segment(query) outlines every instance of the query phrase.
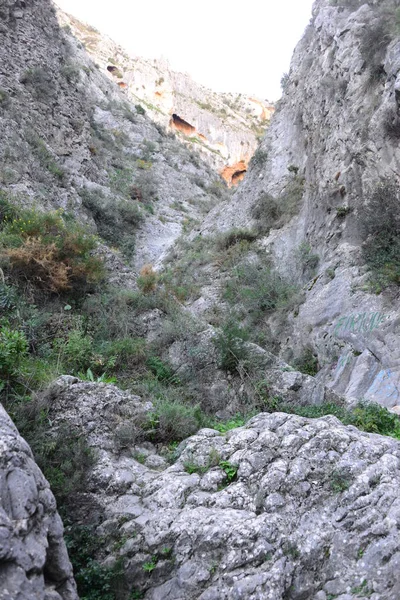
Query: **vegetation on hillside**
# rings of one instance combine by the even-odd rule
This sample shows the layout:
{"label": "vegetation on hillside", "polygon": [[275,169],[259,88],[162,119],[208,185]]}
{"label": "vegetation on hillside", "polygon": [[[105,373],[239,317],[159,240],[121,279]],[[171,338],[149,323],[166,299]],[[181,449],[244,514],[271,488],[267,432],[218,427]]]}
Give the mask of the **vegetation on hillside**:
{"label": "vegetation on hillside", "polygon": [[400,203],[400,187],[396,180],[386,179],[373,187],[367,195],[365,204],[360,219],[362,230],[365,240],[362,247],[363,257],[371,272],[370,282],[372,287],[377,293],[391,285],[400,285],[400,217],[398,208]]}

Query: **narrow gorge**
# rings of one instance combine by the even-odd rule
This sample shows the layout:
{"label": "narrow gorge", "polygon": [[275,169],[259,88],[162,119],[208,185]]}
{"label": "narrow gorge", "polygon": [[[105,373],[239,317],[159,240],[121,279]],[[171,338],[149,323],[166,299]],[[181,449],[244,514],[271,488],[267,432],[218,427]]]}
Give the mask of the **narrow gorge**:
{"label": "narrow gorge", "polygon": [[0,600],[398,600],[400,596],[400,71],[400,0],[316,0],[309,25],[293,54],[290,70],[282,79],[282,98],[274,104],[243,94],[216,94],[160,62],[132,56],[110,39],[45,0],[0,0]]}

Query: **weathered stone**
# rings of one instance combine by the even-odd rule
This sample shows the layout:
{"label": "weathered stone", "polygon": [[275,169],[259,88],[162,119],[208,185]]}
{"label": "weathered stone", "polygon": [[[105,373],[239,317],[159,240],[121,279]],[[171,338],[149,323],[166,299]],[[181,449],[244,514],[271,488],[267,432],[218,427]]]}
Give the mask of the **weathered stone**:
{"label": "weathered stone", "polygon": [[0,404],[0,596],[1,600],[30,600],[34,598],[46,600],[78,600],[71,567],[63,537],[63,526],[56,510],[56,504],[47,482],[36,465],[29,447],[19,434]]}

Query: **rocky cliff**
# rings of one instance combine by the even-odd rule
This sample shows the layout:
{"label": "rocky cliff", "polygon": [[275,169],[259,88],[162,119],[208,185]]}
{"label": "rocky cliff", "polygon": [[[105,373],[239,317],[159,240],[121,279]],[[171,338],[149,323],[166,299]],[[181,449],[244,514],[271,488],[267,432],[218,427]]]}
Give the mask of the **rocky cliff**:
{"label": "rocky cliff", "polygon": [[[318,377],[334,390],[352,400],[363,397],[396,409],[400,403],[398,270],[399,266],[397,217],[399,204],[398,88],[400,56],[398,2],[325,1],[314,3],[312,20],[295,51],[284,94],[271,125],[255,156],[245,180],[232,201],[223,209],[214,209],[201,229],[212,231],[246,225],[260,227],[264,230],[263,247],[281,273],[303,286],[304,302],[288,316],[287,326],[280,332],[271,319],[272,335],[279,338],[281,356],[291,363],[307,347],[311,346],[320,368]],[[314,261],[312,272],[304,277],[304,265]],[[383,231],[384,241],[378,239],[377,230]]]}
{"label": "rocky cliff", "polygon": [[61,25],[69,30],[79,39],[102,72],[121,89],[134,104],[140,103],[146,110],[153,120],[174,132],[190,147],[200,150],[202,155],[222,176],[231,185],[236,185],[243,177],[260,138],[264,132],[274,111],[274,105],[264,100],[240,94],[217,93],[194,82],[188,74],[173,71],[165,60],[151,60],[136,56],[129,56],[125,50],[117,45],[110,39],[96,30],[59,10],[58,17]]}
{"label": "rocky cliff", "polygon": [[[203,162],[198,153],[191,151],[146,116],[144,110],[129,103],[121,90],[101,74],[79,43],[66,31],[59,28],[53,6],[45,2],[30,2],[23,6],[17,2],[4,5],[1,17],[1,66],[0,124],[2,141],[1,150],[0,186],[20,202],[61,209],[86,221],[115,247],[123,250],[128,258],[134,254],[137,266],[157,260],[179,235],[186,222],[202,217],[205,211],[225,193],[223,181]],[[33,42],[40,35],[40,43]]]}

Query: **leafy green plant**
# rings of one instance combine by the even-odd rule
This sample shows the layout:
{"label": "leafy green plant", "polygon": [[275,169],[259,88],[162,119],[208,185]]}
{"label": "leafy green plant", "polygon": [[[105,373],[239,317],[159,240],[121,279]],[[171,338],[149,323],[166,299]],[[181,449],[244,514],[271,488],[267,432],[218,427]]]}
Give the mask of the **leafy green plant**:
{"label": "leafy green plant", "polygon": [[159,381],[165,382],[169,384],[173,384],[178,385],[180,382],[178,378],[175,373],[169,365],[158,357],[152,355],[147,361],[147,365],[151,371]]}
{"label": "leafy green plant", "polygon": [[135,105],[136,113],[140,115],[145,115],[146,111],[145,110],[140,104],[137,104]]}
{"label": "leafy green plant", "polygon": [[9,382],[18,375],[20,366],[27,354],[28,348],[27,338],[23,332],[11,329],[9,326],[5,325],[0,329],[0,392],[5,381]]}
{"label": "leafy green plant", "polygon": [[245,416],[238,414],[233,417],[227,421],[220,422],[218,421],[213,421],[210,423],[210,427],[217,430],[221,433],[225,433],[235,428],[244,426],[248,420],[249,417],[245,417]]}
{"label": "leafy green plant", "polygon": [[93,341],[92,337],[78,330],[72,330],[69,335],[66,343],[62,340],[60,340],[60,347],[63,351],[63,359],[65,363],[74,372],[89,370],[93,360],[93,355],[94,351],[93,346]]}
{"label": "leafy green plant", "polygon": [[3,314],[15,308],[17,301],[17,293],[16,289],[11,286],[7,285],[4,283],[0,283],[0,309]]}
{"label": "leafy green plant", "polygon": [[149,573],[150,573],[156,568],[158,561],[158,557],[154,555],[155,556],[152,556],[150,560],[143,563],[142,568],[145,571]]}
{"label": "leafy green plant", "polygon": [[195,473],[199,474],[203,474],[207,472],[209,467],[207,466],[209,465],[200,465],[192,461],[188,460],[189,461],[184,462],[184,468],[187,473],[191,474]]}
{"label": "leafy green plant", "polygon": [[84,380],[97,383],[116,383],[116,378],[107,376],[105,372],[103,374],[99,376],[95,376],[90,368],[88,368],[85,373],[80,372],[79,374],[78,372],[78,377],[82,380]]}
{"label": "leafy green plant", "polygon": [[341,206],[336,208],[336,213],[338,218],[344,218],[353,211],[352,207],[346,206]]}
{"label": "leafy green plant", "polygon": [[347,469],[335,469],[332,473],[330,479],[330,486],[333,492],[338,493],[345,491],[350,487],[352,481],[351,472]]}
{"label": "leafy green plant", "polygon": [[102,564],[93,558],[99,550],[99,538],[95,533],[94,528],[89,526],[75,525],[68,525],[65,530],[65,538],[68,551],[74,570],[74,576],[77,584],[79,596],[82,600],[117,600],[117,586],[118,582],[123,576],[122,564],[118,561],[113,568],[103,566]]}
{"label": "leafy green plant", "polygon": [[230,463],[229,461],[224,460],[219,462],[219,465],[221,469],[225,472],[228,483],[231,483],[236,480],[237,476],[238,467],[237,466]]}

